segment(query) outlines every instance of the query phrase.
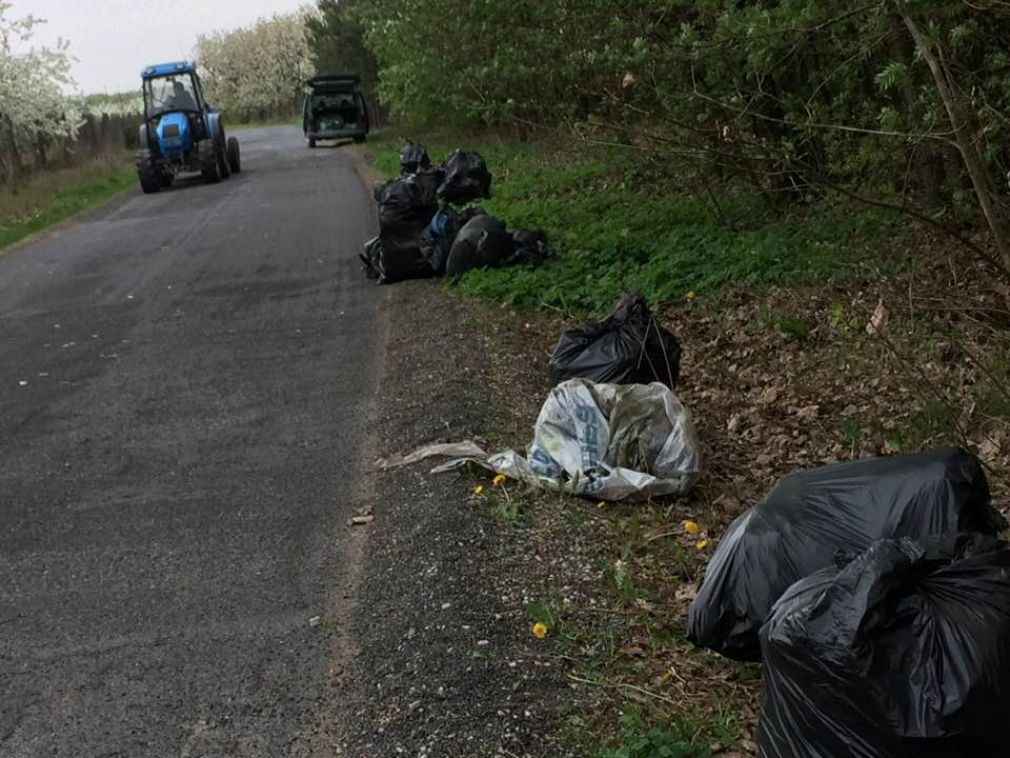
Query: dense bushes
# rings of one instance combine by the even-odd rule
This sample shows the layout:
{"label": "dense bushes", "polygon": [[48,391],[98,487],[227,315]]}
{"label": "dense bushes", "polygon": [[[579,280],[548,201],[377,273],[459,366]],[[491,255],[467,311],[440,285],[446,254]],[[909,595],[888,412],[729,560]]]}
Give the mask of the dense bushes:
{"label": "dense bushes", "polygon": [[[452,125],[531,128],[564,123],[588,139],[626,144],[648,151],[705,185],[726,182],[746,183],[775,208],[831,193],[902,206],[912,203],[931,218],[941,210],[951,221],[964,221],[979,204],[992,208],[991,220],[1007,216],[1007,174],[1010,169],[1010,58],[1004,43],[1010,36],[1010,5],[990,0],[970,4],[953,0],[746,0],[729,4],[712,0],[397,0],[344,0],[320,6],[329,29],[361,34],[378,62],[380,96],[401,119]],[[1005,258],[1010,260],[1010,242],[997,222],[992,226]],[[328,34],[315,34],[312,43],[318,53]]]}

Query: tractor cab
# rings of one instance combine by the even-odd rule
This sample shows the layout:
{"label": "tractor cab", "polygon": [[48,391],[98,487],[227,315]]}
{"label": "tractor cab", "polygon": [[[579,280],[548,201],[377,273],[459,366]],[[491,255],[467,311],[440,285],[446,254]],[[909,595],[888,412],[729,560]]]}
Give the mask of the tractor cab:
{"label": "tractor cab", "polygon": [[240,170],[238,142],[233,138],[226,139],[220,114],[205,102],[194,62],[174,62],[149,66],[141,72],[144,107],[144,121],[140,127],[140,149],[137,159],[138,172],[142,189],[146,192],[154,192],[171,185],[176,174],[183,171],[199,171],[207,181],[216,182]]}
{"label": "tractor cab", "polygon": [[306,94],[303,107],[303,129],[310,148],[315,146],[318,140],[352,139],[356,142],[363,142],[369,130],[369,116],[365,99],[360,87],[360,76],[346,74],[321,74],[306,82]]}
{"label": "tractor cab", "polygon": [[157,142],[159,155],[170,162],[181,163],[196,141],[204,138],[208,130],[203,116],[205,111],[214,112],[204,102],[198,78],[193,63],[178,62],[147,67],[142,73],[145,120],[153,138]]}

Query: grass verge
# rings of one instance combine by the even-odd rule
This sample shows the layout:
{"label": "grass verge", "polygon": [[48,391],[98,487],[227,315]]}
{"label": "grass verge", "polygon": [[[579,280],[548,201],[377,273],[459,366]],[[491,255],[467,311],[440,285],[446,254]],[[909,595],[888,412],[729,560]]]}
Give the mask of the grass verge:
{"label": "grass verge", "polygon": [[136,171],[123,157],[111,160],[105,160],[83,166],[36,175],[28,184],[17,191],[0,190],[0,250],[100,203],[136,184]]}
{"label": "grass verge", "polygon": [[[461,292],[524,307],[549,307],[572,313],[607,310],[625,290],[640,289],[651,302],[673,301],[691,292],[713,291],[730,284],[813,283],[858,272],[871,273],[883,267],[893,268],[899,261],[883,259],[874,253],[888,226],[882,213],[822,204],[772,219],[755,195],[725,194],[716,201],[676,184],[676,179],[631,151],[614,148],[590,148],[567,141],[520,142],[482,138],[468,139],[418,136],[436,162],[457,147],[480,150],[494,175],[493,197],[481,204],[512,227],[544,229],[550,238],[553,258],[538,268],[483,269],[468,273],[457,284]],[[369,140],[377,170],[390,176],[398,171],[398,152],[403,140],[389,129]]]}
{"label": "grass verge", "polygon": [[[758,750],[752,739],[760,707],[760,671],[694,648],[684,638],[687,610],[712,552],[731,520],[753,505],[778,479],[794,471],[856,458],[958,444],[977,453],[986,466],[997,506],[1010,494],[1010,341],[1005,280],[934,232],[853,208],[819,203],[768,219],[756,199],[729,196],[711,204],[640,160],[612,151],[581,152],[565,145],[435,137],[426,141],[436,162],[455,146],[481,150],[495,176],[494,197],[483,205],[513,226],[541,227],[550,235],[556,257],[541,268],[474,271],[449,286],[504,306],[473,302],[474,328],[486,335],[490,380],[500,400],[488,432],[505,446],[524,446],[546,390],[546,359],[572,313],[607,310],[624,288],[638,287],[657,305],[657,316],[685,345],[684,370],[676,392],[696,418],[705,470],[696,488],[685,497],[632,505],[591,503],[535,493],[498,493],[486,478],[480,502],[497,525],[522,530],[536,559],[524,582],[527,620],[548,630],[538,653],[566,672],[570,707],[559,724],[566,745],[588,758],[750,757]],[[380,173],[396,174],[401,139],[388,131],[369,142]]]}

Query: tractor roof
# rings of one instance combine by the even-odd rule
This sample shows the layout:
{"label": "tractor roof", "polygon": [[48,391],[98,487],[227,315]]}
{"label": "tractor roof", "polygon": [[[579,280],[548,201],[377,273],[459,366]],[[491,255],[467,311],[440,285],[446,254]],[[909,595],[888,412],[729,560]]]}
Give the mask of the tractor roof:
{"label": "tractor roof", "polygon": [[146,79],[183,73],[195,73],[196,69],[195,62],[180,61],[153,65],[144,68],[141,73],[142,79]]}

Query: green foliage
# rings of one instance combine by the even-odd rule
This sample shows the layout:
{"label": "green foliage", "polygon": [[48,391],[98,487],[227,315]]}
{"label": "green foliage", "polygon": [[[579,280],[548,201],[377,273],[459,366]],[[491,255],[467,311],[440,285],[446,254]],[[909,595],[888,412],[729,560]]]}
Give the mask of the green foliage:
{"label": "green foliage", "polygon": [[[523,132],[562,125],[599,141],[631,145],[678,169],[685,182],[745,188],[775,211],[831,193],[840,199],[851,192],[898,201],[921,200],[933,209],[947,209],[954,194],[965,189],[964,173],[950,170],[960,159],[951,147],[949,118],[930,71],[892,1],[794,0],[736,3],[678,0],[320,0],[323,21],[315,25],[313,48],[318,59],[369,69],[374,54],[379,94],[395,115],[416,125],[506,127]],[[969,124],[999,187],[1010,166],[1010,81],[1005,40],[1010,37],[1010,8],[1004,3],[929,2],[908,3],[918,25],[929,30],[970,114]],[[791,268],[799,254],[789,241],[780,259],[757,239],[747,241],[754,267]],[[697,236],[684,232],[663,242],[679,252],[694,245]],[[696,271],[679,277],[678,285],[707,278]],[[673,273],[684,271],[683,258],[671,262]],[[559,302],[563,294],[553,291],[547,300]],[[551,214],[549,205],[530,213]]]}
{"label": "green foliage", "polygon": [[[455,284],[462,292],[526,307],[552,307],[575,312],[606,312],[626,289],[640,289],[651,302],[669,301],[734,283],[767,284],[786,281],[818,281],[857,269],[878,249],[875,243],[884,228],[877,213],[854,214],[847,208],[818,207],[818,214],[764,220],[761,207],[745,197],[725,196],[721,202],[722,214],[731,213],[737,225],[730,227],[704,198],[674,188],[659,195],[654,190],[655,178],[639,175],[646,170],[629,152],[618,149],[575,153],[554,143],[476,142],[464,145],[482,151],[494,175],[493,198],[481,204],[512,227],[543,229],[549,236],[552,258],[542,267],[473,270]],[[388,174],[397,172],[399,142],[387,139],[376,148],[376,166]],[[459,144],[429,144],[432,160],[439,160]],[[806,325],[788,324],[783,329],[796,339],[805,336]],[[876,256],[874,265],[887,265]]]}
{"label": "green foliage", "polygon": [[629,710],[624,719],[620,746],[615,748],[602,748],[596,753],[597,758],[711,758],[710,748],[694,746],[688,729],[682,724],[676,724],[671,728],[644,728],[639,711]]}
{"label": "green foliage", "polygon": [[318,73],[352,73],[361,77],[363,90],[370,99],[370,111],[375,114],[377,105],[372,96],[378,81],[378,66],[374,55],[365,42],[363,26],[356,13],[357,6],[361,4],[355,0],[318,0],[318,14],[307,16],[306,29],[314,66]]}

